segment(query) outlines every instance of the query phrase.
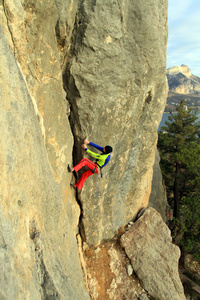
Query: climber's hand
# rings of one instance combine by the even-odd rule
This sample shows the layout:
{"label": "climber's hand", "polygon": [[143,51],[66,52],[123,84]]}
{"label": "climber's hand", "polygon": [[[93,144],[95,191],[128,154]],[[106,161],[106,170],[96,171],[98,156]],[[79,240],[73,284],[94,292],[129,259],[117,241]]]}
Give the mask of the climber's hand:
{"label": "climber's hand", "polygon": [[84,143],[82,146],[83,149],[87,149],[86,145]]}
{"label": "climber's hand", "polygon": [[89,144],[90,143],[86,138],[84,141],[84,144]]}

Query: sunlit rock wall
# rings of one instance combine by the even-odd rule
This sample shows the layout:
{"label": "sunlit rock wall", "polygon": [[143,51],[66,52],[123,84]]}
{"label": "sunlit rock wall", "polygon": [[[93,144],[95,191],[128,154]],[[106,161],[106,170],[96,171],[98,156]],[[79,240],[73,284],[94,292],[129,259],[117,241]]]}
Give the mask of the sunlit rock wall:
{"label": "sunlit rock wall", "polygon": [[167,90],[166,73],[167,16],[167,1],[108,1],[82,1],[79,7],[73,35],[73,43],[71,47],[71,55],[67,62],[64,77],[64,82],[68,100],[71,105],[71,112],[70,116],[73,133],[75,138],[74,163],[78,162],[82,157],[81,144],[85,137],[102,146],[110,144],[113,148],[112,160],[105,169],[105,179],[101,180],[95,175],[87,180],[80,198],[83,210],[83,229],[86,241],[90,244],[98,243],[103,239],[111,238],[117,229],[125,224],[135,216],[141,206],[147,206],[150,194],[158,126],[164,109]]}
{"label": "sunlit rock wall", "polygon": [[0,245],[1,257],[0,298],[5,299],[45,299],[53,297],[57,299],[90,299],[84,287],[82,271],[80,265],[76,237],[79,221],[80,209],[69,186],[70,178],[66,166],[72,159],[73,138],[68,120],[69,107],[65,99],[66,95],[62,86],[62,73],[55,28],[59,18],[57,8],[54,1],[6,1],[1,2],[0,8],[2,25],[0,46],[1,56],[1,110],[0,114],[1,122],[0,138],[1,146],[0,152],[1,174],[1,200]]}
{"label": "sunlit rock wall", "polygon": [[[83,239],[90,245],[112,237],[119,228],[126,225],[137,213],[142,206],[147,206],[150,194],[158,126],[164,109],[167,90],[167,86],[165,74],[167,33],[167,1],[129,1],[99,0],[95,1],[29,0],[5,0],[0,2],[1,28],[1,83],[1,113],[0,146],[1,181],[0,264],[2,270],[0,280],[2,298],[17,299],[46,299],[52,297],[56,299],[90,299],[85,288],[78,253],[76,237],[80,226]],[[80,147],[85,137],[103,146],[109,143],[113,148],[112,160],[105,169],[105,179],[100,179],[95,175],[88,179],[81,194],[78,193],[78,206],[75,193],[70,187],[70,181],[75,179],[73,175],[67,171],[67,164],[72,162],[77,163],[85,154]]]}

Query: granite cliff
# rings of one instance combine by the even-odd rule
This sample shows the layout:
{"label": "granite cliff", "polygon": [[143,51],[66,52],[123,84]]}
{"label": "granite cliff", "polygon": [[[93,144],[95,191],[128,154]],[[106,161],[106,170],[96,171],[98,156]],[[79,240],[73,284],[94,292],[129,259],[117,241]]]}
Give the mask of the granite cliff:
{"label": "granite cliff", "polygon": [[[0,264],[2,270],[0,280],[0,299],[130,299],[147,299],[151,293],[155,297],[159,296],[138,272],[137,277],[130,269],[135,271],[130,248],[126,254],[127,242],[122,246],[121,237],[140,220],[145,220],[154,216],[158,219],[159,224],[163,222],[153,210],[148,210],[145,217],[133,223],[140,209],[148,206],[151,187],[156,189],[156,184],[152,185],[154,160],[157,140],[157,129],[161,119],[167,95],[166,64],[167,22],[167,0],[151,1],[79,0],[75,1],[50,0],[46,1],[32,0],[4,0],[0,2],[1,26],[0,32],[1,70],[0,76],[1,90],[1,127],[0,152],[1,174]],[[76,193],[70,186],[70,182],[77,179],[67,171],[67,163],[77,163],[83,156],[81,145],[85,137],[101,145],[110,144],[113,148],[112,161],[105,170],[105,179],[94,176],[88,179],[81,193]],[[170,270],[170,277],[176,276],[175,299],[185,299],[178,274]],[[154,204],[164,195],[162,191],[155,194]],[[177,268],[179,252],[176,246],[174,263]],[[157,249],[151,250],[152,255],[157,256]],[[139,284],[138,278],[145,283],[143,287]],[[133,290],[127,291],[126,286],[131,286]],[[141,230],[142,235],[145,240],[145,230]],[[171,283],[170,279],[167,283],[169,291]],[[168,265],[166,256],[163,261]],[[129,266],[128,274],[125,266]],[[157,230],[153,225],[152,231]]]}

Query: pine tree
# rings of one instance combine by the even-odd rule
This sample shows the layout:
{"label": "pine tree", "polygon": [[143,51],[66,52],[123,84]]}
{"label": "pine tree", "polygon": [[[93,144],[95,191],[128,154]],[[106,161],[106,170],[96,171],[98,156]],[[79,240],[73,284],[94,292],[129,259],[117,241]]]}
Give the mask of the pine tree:
{"label": "pine tree", "polygon": [[[161,158],[160,164],[167,189],[167,195],[169,204],[173,209],[173,216],[181,226],[182,242],[184,248],[195,252],[196,246],[198,249],[199,242],[200,226],[200,177],[200,124],[198,121],[198,109],[189,108],[187,111],[184,101],[181,101],[176,113],[172,113],[171,112],[165,127],[164,125],[159,133],[158,146]],[[196,242],[192,241],[193,237]]]}
{"label": "pine tree", "polygon": [[183,246],[183,249],[194,254],[194,255],[200,262],[200,143],[196,142],[191,142],[187,148],[182,150],[180,154],[180,158],[183,165],[185,169],[185,183],[184,190],[186,191],[183,195],[180,200],[180,222],[179,220],[181,238],[180,245]]}

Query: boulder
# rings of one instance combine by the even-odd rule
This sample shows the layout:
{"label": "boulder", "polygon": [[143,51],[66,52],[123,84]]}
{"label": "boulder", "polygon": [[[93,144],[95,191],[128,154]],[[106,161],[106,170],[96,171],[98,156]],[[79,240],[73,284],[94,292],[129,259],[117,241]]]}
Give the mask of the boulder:
{"label": "boulder", "polygon": [[172,300],[181,300],[185,299],[183,287],[178,272],[178,263],[180,255],[180,251],[178,247],[172,243],[170,231],[162,219],[159,213],[154,208],[148,208],[144,213],[127,232],[122,235],[121,239],[121,243],[124,248],[126,253],[130,260],[133,268],[135,272],[143,284],[145,289],[150,295],[156,299]]}
{"label": "boulder", "polygon": [[137,277],[133,272],[132,267],[128,258],[124,250],[120,245],[118,240],[113,241],[105,243],[94,247],[91,247],[84,252],[86,267],[87,286],[90,293],[91,300],[98,300],[107,299],[112,300],[131,299],[135,300],[140,299],[146,300],[149,299],[146,292],[141,285]]}

